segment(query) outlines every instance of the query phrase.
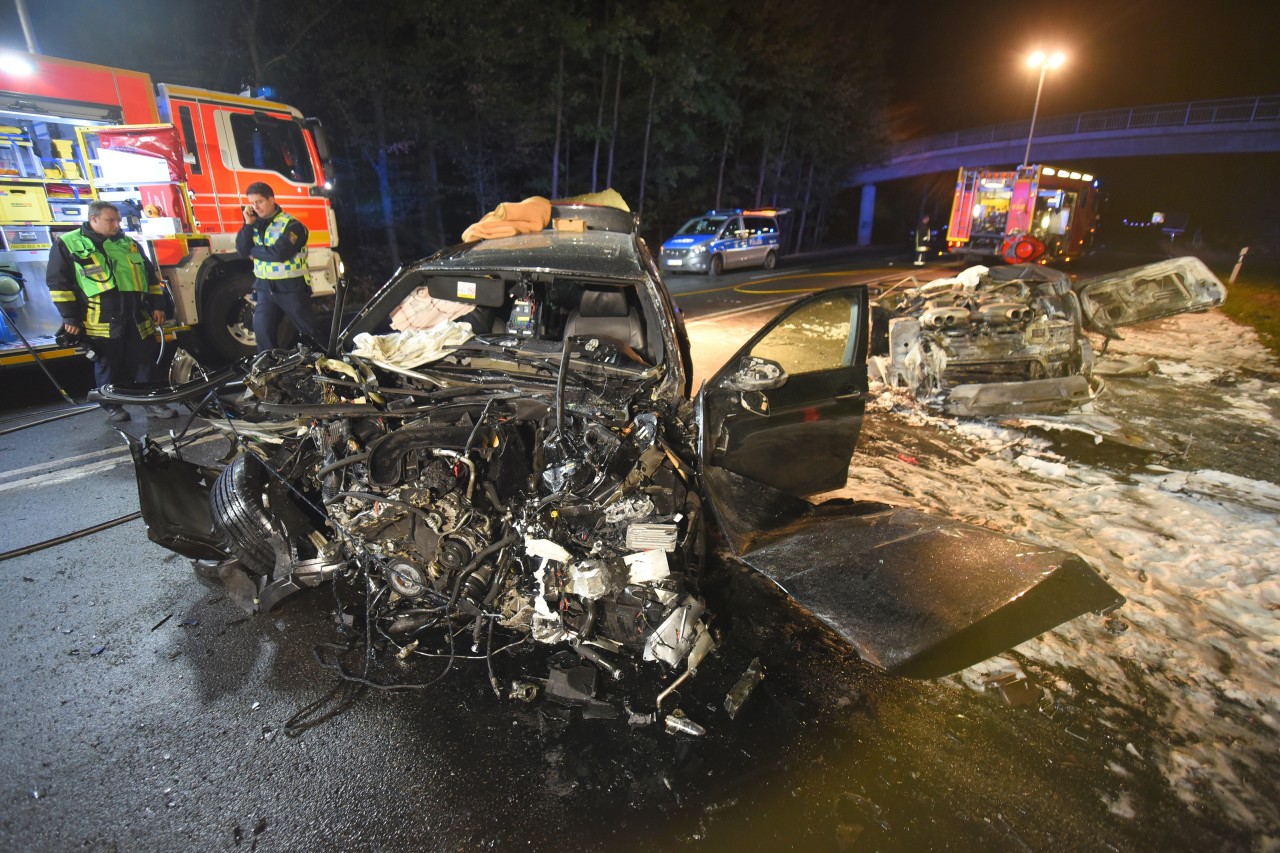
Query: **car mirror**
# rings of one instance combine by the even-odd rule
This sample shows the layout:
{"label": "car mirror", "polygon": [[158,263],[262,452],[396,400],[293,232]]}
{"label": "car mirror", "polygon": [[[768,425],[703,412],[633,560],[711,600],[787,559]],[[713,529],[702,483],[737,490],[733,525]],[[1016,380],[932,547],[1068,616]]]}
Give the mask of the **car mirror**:
{"label": "car mirror", "polygon": [[788,378],[787,374],[780,364],[771,360],[754,356],[746,356],[741,361],[736,371],[728,376],[725,381],[728,388],[739,391],[765,391],[775,389],[785,384]]}

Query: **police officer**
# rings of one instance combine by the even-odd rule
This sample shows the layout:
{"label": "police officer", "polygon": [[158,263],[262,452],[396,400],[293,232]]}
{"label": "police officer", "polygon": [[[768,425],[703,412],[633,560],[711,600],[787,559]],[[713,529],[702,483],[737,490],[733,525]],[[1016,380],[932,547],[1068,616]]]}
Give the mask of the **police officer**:
{"label": "police officer", "polygon": [[[60,235],[51,249],[46,274],[47,285],[67,332],[74,336],[84,335],[91,350],[95,353],[94,369],[96,385],[144,386],[157,380],[159,347],[156,337],[157,326],[164,322],[166,301],[155,268],[136,242],[120,232],[120,214],[114,204],[96,200],[89,205],[89,219],[77,229]],[[120,405],[102,404],[111,422],[129,421],[129,413]],[[172,418],[177,412],[163,405],[148,405],[145,410],[150,418]]]}
{"label": "police officer", "polygon": [[249,205],[243,208],[244,224],[237,236],[237,251],[242,257],[251,258],[255,277],[256,306],[253,321],[257,350],[261,352],[276,348],[275,332],[283,315],[288,316],[300,334],[319,342],[320,337],[312,309],[306,247],[308,232],[303,224],[280,208],[276,202],[272,188],[264,182],[254,182],[247,187],[246,195]]}

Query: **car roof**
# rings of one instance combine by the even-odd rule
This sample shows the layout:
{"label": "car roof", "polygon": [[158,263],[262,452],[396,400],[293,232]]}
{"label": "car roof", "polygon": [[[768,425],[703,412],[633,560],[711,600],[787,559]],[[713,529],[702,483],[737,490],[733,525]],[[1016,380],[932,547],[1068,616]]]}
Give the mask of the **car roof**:
{"label": "car roof", "polygon": [[443,251],[410,267],[431,272],[448,271],[510,270],[571,275],[584,275],[641,281],[645,275],[639,248],[632,234],[590,230],[579,232],[544,230],[539,232],[460,245]]}

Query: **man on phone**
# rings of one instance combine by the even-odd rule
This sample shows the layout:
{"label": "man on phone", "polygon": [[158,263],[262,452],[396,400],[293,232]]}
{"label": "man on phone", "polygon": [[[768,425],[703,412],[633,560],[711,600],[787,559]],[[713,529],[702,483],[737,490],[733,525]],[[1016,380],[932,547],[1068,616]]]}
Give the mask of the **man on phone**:
{"label": "man on phone", "polygon": [[283,315],[289,317],[300,335],[309,337],[318,344],[321,340],[312,310],[306,247],[308,232],[305,226],[280,208],[269,185],[263,182],[254,182],[245,189],[248,205],[243,208],[244,224],[237,236],[237,251],[242,257],[251,258],[256,281],[255,286],[256,306],[253,321],[257,352],[276,348],[276,331]]}

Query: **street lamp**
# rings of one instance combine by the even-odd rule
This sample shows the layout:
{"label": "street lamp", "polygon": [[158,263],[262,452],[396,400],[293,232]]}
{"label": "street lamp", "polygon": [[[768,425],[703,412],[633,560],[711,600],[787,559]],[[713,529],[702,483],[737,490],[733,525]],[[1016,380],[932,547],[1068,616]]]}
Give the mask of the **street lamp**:
{"label": "street lamp", "polygon": [[1032,68],[1040,68],[1040,73],[1035,102],[1032,115],[1024,157],[1021,166],[1026,167],[1029,162],[1029,155],[1042,91],[1046,75],[1049,68],[1057,68],[1065,62],[1065,55],[1059,51],[1047,56],[1043,51],[1036,51],[1028,57],[1028,66]]}

